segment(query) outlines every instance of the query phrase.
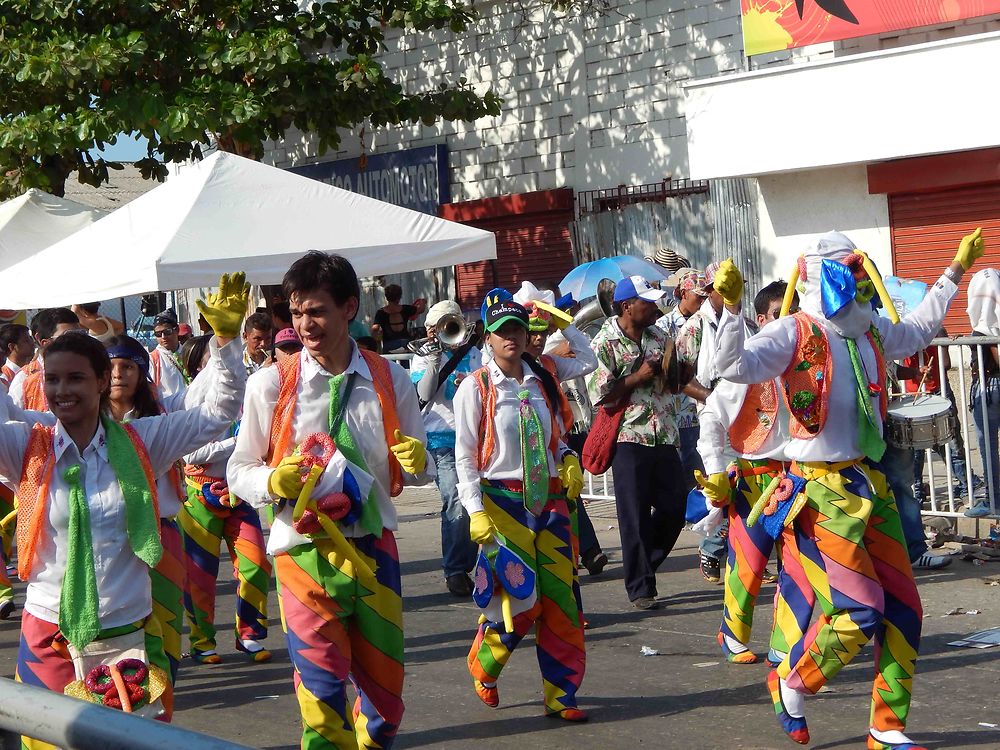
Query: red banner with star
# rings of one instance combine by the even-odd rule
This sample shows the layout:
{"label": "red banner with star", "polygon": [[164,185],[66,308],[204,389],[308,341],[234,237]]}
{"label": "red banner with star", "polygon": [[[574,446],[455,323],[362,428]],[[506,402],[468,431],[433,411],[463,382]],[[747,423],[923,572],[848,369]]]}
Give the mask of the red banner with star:
{"label": "red banner with star", "polygon": [[1000,0],[741,0],[745,54],[749,56],[818,43],[952,22],[1000,12]]}

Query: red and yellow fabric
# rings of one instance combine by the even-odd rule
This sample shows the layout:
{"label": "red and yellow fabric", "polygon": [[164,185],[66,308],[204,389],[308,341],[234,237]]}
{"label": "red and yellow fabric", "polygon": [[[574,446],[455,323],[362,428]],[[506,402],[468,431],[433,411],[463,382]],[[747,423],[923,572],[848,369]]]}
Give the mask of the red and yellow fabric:
{"label": "red and yellow fabric", "polygon": [[184,596],[192,654],[216,650],[215,606],[221,544],[225,541],[233,566],[233,575],[237,582],[235,633],[237,639],[263,640],[268,635],[267,599],[270,586],[271,566],[265,551],[265,542],[259,517],[255,509],[243,502],[232,508],[222,508],[207,501],[202,490],[203,484],[221,480],[199,475],[188,482],[187,492],[188,500],[179,513],[178,520],[183,530],[187,569],[187,586]]}
{"label": "red and yellow fabric", "polygon": [[[360,584],[350,561],[339,555],[330,560],[311,544],[302,544],[274,557],[282,622],[294,671],[294,683],[303,723],[302,750],[336,749],[343,750],[390,749],[403,714],[403,652],[402,607],[398,552],[392,531],[384,530],[380,539],[370,535],[347,540],[375,574],[377,584],[370,589]],[[353,681],[357,694],[352,707],[347,688]]]}
{"label": "red and yellow fabric", "polygon": [[1000,12],[1000,0],[929,0],[917,3],[910,0],[813,0],[777,2],[770,0],[741,0],[745,54],[749,56],[813,44],[939,24]]}
{"label": "red and yellow fabric", "polygon": [[871,726],[880,731],[904,730],[911,699],[911,689],[922,624],[922,608],[902,532],[898,510],[884,475],[865,463],[847,465],[797,464],[797,469],[808,481],[805,492],[809,500],[794,522],[801,563],[823,612],[802,640],[794,644],[777,672],[793,689],[814,694],[858,654],[867,641],[874,639],[875,677],[872,691]]}
{"label": "red and yellow fabric", "polygon": [[150,662],[161,668],[170,677],[172,685],[176,682],[182,650],[182,636],[184,624],[184,593],[186,586],[186,567],[183,537],[180,527],[174,519],[160,518],[160,531],[163,554],[159,563],[150,572],[153,611],[148,621],[152,627],[147,627],[147,650]]}
{"label": "red and yellow fabric", "polygon": [[534,627],[536,652],[543,683],[543,693],[546,712],[553,713],[577,706],[576,695],[584,676],[586,664],[583,621],[579,604],[579,581],[573,555],[570,513],[565,496],[557,480],[551,484],[549,497],[540,515],[536,517],[525,508],[521,482],[492,480],[481,484],[484,507],[496,529],[498,541],[521,558],[535,574],[536,598],[530,609],[518,613],[513,617],[514,633],[507,632],[503,622],[482,618],[468,656],[469,670],[474,679],[488,683],[496,682],[515,648]]}

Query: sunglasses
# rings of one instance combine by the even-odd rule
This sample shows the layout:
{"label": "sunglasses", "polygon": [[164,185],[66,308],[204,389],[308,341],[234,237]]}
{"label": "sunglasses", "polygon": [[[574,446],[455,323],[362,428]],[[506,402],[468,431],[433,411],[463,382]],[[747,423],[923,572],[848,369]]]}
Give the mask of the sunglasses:
{"label": "sunglasses", "polygon": [[173,327],[159,330],[153,332],[154,337],[158,338],[170,335],[177,332],[177,328]]}

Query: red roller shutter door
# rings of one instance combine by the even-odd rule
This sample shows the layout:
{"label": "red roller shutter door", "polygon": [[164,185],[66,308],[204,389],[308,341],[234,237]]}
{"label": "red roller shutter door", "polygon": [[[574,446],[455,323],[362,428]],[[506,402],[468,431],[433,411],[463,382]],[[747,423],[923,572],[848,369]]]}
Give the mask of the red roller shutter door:
{"label": "red roller shutter door", "polygon": [[[986,255],[976,264],[980,268],[1000,266],[1000,183],[996,182],[931,192],[891,194],[888,198],[895,274],[904,278],[918,279],[932,285],[951,262],[962,237],[978,226],[983,227],[983,235],[986,242]],[[944,322],[950,334],[968,333],[970,329],[966,308],[968,276],[966,276]]]}
{"label": "red roller shutter door", "polygon": [[486,292],[498,285],[515,292],[523,280],[558,283],[574,265],[568,224],[574,219],[574,198],[572,189],[565,188],[444,205],[440,214],[445,218],[494,232],[497,243],[497,260],[455,266],[459,305],[466,309],[478,310]]}

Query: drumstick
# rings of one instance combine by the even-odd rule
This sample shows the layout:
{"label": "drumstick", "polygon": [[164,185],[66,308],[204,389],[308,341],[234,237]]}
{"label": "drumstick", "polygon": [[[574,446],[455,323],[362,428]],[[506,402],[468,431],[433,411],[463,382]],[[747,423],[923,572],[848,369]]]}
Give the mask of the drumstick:
{"label": "drumstick", "polygon": [[926,380],[931,370],[931,366],[933,362],[935,355],[931,355],[926,365],[926,369],[921,379],[918,384],[917,389],[917,395],[914,399],[914,404],[915,404],[923,387]]}

